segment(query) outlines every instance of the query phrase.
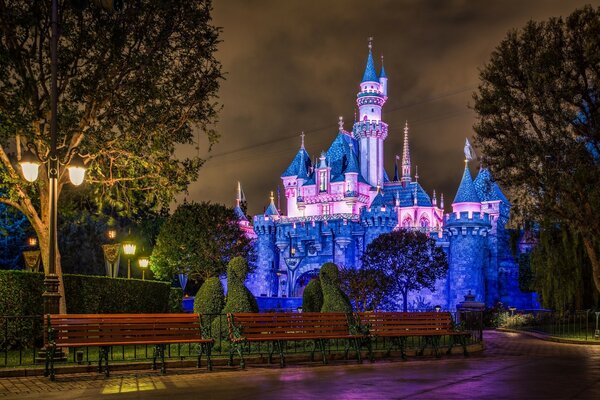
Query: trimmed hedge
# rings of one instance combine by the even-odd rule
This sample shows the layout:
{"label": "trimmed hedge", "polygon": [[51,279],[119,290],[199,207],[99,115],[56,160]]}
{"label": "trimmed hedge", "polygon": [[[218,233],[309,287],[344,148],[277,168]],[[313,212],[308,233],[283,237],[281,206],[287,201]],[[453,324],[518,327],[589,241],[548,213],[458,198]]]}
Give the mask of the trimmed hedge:
{"label": "trimmed hedge", "polygon": [[351,313],[353,310],[349,298],[342,290],[339,275],[339,270],[336,264],[332,263],[324,263],[320,270],[320,279],[323,296],[323,304],[320,312],[338,312]]}
{"label": "trimmed hedge", "polygon": [[[181,289],[171,288],[169,283],[164,282],[133,279],[111,278],[99,276],[63,274],[68,313],[157,313],[182,312],[181,306],[182,294]],[[35,340],[40,340],[42,328],[40,318],[11,318],[15,317],[40,316],[43,312],[44,273],[9,270],[0,270],[0,341],[0,348],[26,347],[35,344]]]}
{"label": "trimmed hedge", "polygon": [[319,278],[314,278],[310,280],[303,293],[303,299],[302,308],[303,312],[320,312],[323,305],[323,295]]}
{"label": "trimmed hedge", "polygon": [[204,282],[198,291],[194,300],[194,312],[204,316],[208,315],[206,322],[211,323],[216,314],[220,314],[225,302],[224,290],[220,280],[218,277],[211,277]]}
{"label": "trimmed hedge", "polygon": [[[182,295],[180,288],[172,291],[169,283],[156,281],[134,279],[112,278],[97,276],[63,274],[68,313],[168,313],[175,307],[174,303],[180,300]],[[42,294],[44,290],[44,274],[30,272],[10,270],[0,270],[0,315],[20,316],[33,315],[41,315],[43,311],[43,305]]]}

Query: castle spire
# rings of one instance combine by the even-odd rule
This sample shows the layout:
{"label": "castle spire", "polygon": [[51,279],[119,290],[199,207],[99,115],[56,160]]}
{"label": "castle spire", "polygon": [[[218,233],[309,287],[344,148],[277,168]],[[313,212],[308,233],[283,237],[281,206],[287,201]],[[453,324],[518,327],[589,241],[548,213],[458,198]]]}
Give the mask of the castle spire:
{"label": "castle spire", "polygon": [[343,132],[344,130],[344,121],[343,116],[339,116],[338,121],[339,132]]}
{"label": "castle spire", "polygon": [[304,140],[305,142],[305,135],[304,131],[302,131],[300,137],[301,135],[301,149],[304,149],[305,147]]}
{"label": "castle spire", "polygon": [[372,54],[372,43],[373,37],[370,37],[368,46],[369,50],[367,61],[363,77],[361,82],[378,82],[378,79],[376,70],[375,65]]}
{"label": "castle spire", "polygon": [[236,204],[239,208],[242,200],[242,193],[241,184],[239,180],[237,183],[237,189]]}
{"label": "castle spire", "polygon": [[382,53],[381,58],[381,65],[380,78],[387,78],[387,76],[384,67],[384,57]]}
{"label": "castle spire", "polygon": [[401,182],[406,183],[411,183],[411,165],[409,144],[408,137],[409,128],[408,127],[408,123],[406,120],[404,131],[404,141],[402,163],[402,175]]}

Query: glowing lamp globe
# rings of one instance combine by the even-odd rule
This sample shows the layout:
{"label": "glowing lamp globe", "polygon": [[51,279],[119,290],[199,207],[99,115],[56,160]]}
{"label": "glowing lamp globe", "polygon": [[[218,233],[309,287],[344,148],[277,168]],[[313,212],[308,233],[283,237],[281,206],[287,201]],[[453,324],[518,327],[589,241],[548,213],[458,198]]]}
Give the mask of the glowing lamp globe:
{"label": "glowing lamp globe", "polygon": [[136,245],[133,243],[129,242],[127,243],[123,243],[123,250],[124,254],[131,256],[135,254],[136,249]]}
{"label": "glowing lamp globe", "polygon": [[107,231],[107,235],[109,239],[114,240],[116,237],[117,233],[116,229],[112,228],[111,228]]}
{"label": "glowing lamp globe", "polygon": [[78,186],[82,184],[84,179],[85,173],[85,167],[83,159],[79,154],[75,154],[68,166],[68,170],[70,179],[73,185]]}
{"label": "glowing lamp globe", "polygon": [[23,155],[19,163],[20,165],[25,179],[30,182],[34,182],[38,176],[40,163],[36,156],[32,152],[31,150],[27,150]]}
{"label": "glowing lamp globe", "polygon": [[140,257],[138,261],[140,268],[146,269],[149,265],[149,259],[146,257]]}

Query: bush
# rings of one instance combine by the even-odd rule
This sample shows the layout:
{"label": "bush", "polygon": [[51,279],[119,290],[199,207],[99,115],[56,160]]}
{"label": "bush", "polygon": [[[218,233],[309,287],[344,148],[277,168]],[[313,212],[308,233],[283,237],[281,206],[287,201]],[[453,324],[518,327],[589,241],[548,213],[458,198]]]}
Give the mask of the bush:
{"label": "bush", "polygon": [[303,293],[303,297],[302,308],[303,312],[320,312],[323,305],[323,295],[320,281],[317,277],[310,280]]}
{"label": "bush", "polygon": [[320,274],[320,279],[323,296],[323,305],[320,312],[340,312],[351,313],[353,310],[347,295],[341,290],[341,283],[339,277],[339,270],[336,264],[332,263],[326,263],[321,267]]}
{"label": "bush", "polygon": [[135,279],[112,278],[99,276],[77,275],[63,275],[68,313],[84,313],[88,314],[99,313],[162,313],[169,312],[170,296],[170,284],[165,282],[140,280]]}
{"label": "bush", "polygon": [[[227,270],[227,283],[228,291],[225,305],[221,313],[225,314],[229,313],[250,312],[258,312],[258,305],[256,299],[246,287],[244,283],[248,273],[248,265],[246,260],[242,257],[235,257],[229,262]],[[227,328],[226,324],[221,324],[220,334],[219,331],[218,320],[214,320],[212,326],[213,337],[217,338],[219,334],[223,338],[227,336]]]}
{"label": "bush", "polygon": [[215,315],[220,314],[225,302],[224,290],[220,280],[218,277],[211,277],[204,282],[198,291],[194,300],[194,312],[203,315],[203,321],[207,321],[209,324],[215,317]]}
{"label": "bush", "polygon": [[183,313],[183,307],[182,303],[183,299],[183,292],[181,288],[171,287],[169,297],[169,313]]}
{"label": "bush", "polygon": [[[164,282],[122,279],[97,276],[63,274],[68,314],[81,313],[154,313],[181,312],[181,289],[171,290],[170,285]],[[44,274],[11,270],[0,272],[0,315],[15,317],[38,316],[42,315],[43,309]],[[7,318],[1,322],[0,342],[3,348],[32,346],[41,336],[41,318]]]}

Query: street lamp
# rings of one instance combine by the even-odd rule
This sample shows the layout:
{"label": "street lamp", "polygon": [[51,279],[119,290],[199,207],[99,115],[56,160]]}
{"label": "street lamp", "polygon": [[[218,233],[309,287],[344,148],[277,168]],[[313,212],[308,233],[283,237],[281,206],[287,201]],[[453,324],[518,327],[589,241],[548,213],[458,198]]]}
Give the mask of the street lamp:
{"label": "street lamp", "polygon": [[149,261],[148,257],[144,256],[141,256],[138,260],[139,267],[142,269],[142,280],[145,280],[145,271],[148,267],[149,265]]}
{"label": "street lamp", "polygon": [[127,256],[128,264],[128,279],[131,279],[131,259],[135,254],[136,250],[136,246],[134,242],[132,240],[130,232],[127,237],[122,243],[123,251],[126,256]]}

